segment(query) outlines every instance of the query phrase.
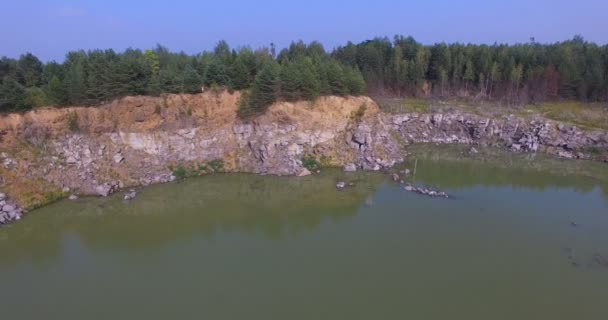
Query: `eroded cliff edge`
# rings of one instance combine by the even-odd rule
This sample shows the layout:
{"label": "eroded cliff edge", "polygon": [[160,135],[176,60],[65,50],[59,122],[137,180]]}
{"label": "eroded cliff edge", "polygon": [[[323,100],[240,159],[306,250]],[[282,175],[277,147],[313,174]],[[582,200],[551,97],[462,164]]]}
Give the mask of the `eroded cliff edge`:
{"label": "eroded cliff edge", "polygon": [[511,116],[492,119],[472,114],[458,112],[423,114],[383,114],[374,101],[366,97],[323,97],[313,102],[277,102],[263,115],[243,121],[236,116],[239,92],[210,92],[196,95],[167,95],[159,97],[126,97],[99,107],[76,107],[60,109],[39,109],[23,114],[11,114],[0,117],[0,189],[22,207],[34,207],[70,193],[105,195],[118,188],[173,181],[176,167],[203,173],[216,170],[284,175],[297,175],[304,172],[302,158],[314,158],[323,165],[340,166],[353,163],[358,169],[375,170],[392,166],[405,158],[407,144],[423,142],[480,144],[506,147],[518,152],[548,152],[564,157],[593,158],[601,160],[608,148],[608,132],[584,130],[572,126],[538,117],[522,118]]}

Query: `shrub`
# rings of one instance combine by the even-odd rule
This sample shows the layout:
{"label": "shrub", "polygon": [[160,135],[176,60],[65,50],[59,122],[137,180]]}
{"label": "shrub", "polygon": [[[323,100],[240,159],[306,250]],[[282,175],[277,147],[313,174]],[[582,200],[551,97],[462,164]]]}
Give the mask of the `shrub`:
{"label": "shrub", "polygon": [[68,113],[67,118],[68,125],[68,129],[73,132],[75,132],[79,130],[78,120],[78,116],[76,112],[72,111],[73,112]]}
{"label": "shrub", "polygon": [[310,171],[316,171],[320,169],[320,164],[314,156],[310,155],[305,155],[305,156],[301,158],[302,162],[303,167],[304,167]]}
{"label": "shrub", "polygon": [[187,174],[187,170],[182,166],[178,166],[174,168],[171,168],[173,175],[178,179],[182,179],[186,178]]}
{"label": "shrub", "polygon": [[213,171],[214,172],[220,172],[224,171],[224,164],[222,159],[216,159],[209,162],[208,161],[208,165]]}
{"label": "shrub", "polygon": [[356,122],[360,122],[365,113],[367,108],[367,104],[366,103],[362,103],[359,107],[358,110],[353,113],[353,118]]}

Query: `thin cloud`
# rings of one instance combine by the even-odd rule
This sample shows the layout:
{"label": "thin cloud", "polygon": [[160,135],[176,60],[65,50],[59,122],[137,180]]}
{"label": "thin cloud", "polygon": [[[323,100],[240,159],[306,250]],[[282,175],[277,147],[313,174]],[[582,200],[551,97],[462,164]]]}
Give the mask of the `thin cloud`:
{"label": "thin cloud", "polygon": [[81,8],[69,7],[63,7],[65,8],[60,8],[53,11],[53,16],[66,18],[69,17],[81,17],[86,15],[87,11]]}

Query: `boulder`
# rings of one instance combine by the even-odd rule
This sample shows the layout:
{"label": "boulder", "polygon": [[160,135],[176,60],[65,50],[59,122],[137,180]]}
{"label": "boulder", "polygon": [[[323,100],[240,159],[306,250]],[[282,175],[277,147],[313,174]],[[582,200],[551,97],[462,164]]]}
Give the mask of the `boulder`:
{"label": "boulder", "polygon": [[67,198],[70,200],[77,200],[78,198],[78,196],[73,194],[72,194]]}
{"label": "boulder", "polygon": [[20,214],[15,210],[11,210],[13,211],[8,211],[7,213],[9,220],[16,220],[18,215]]}
{"label": "boulder", "polygon": [[123,199],[126,200],[131,200],[135,198],[137,194],[135,190],[131,189],[128,193],[124,195]]}
{"label": "boulder", "polygon": [[106,197],[110,195],[114,190],[114,185],[113,185],[109,183],[105,183],[98,185],[95,189],[95,191],[100,195],[104,197]]}
{"label": "boulder", "polygon": [[308,169],[304,168],[302,168],[302,169],[297,175],[297,177],[302,177],[311,175],[311,173]]}
{"label": "boulder", "polygon": [[346,183],[342,181],[341,181],[336,184],[336,188],[341,189],[345,188],[346,187]]}
{"label": "boulder", "polygon": [[0,193],[0,201],[2,201],[6,199],[6,194],[2,193]]}
{"label": "boulder", "polygon": [[479,153],[477,149],[475,147],[471,147],[470,151],[468,152],[471,154],[475,154]]}
{"label": "boulder", "polygon": [[14,205],[11,205],[7,204],[2,207],[2,211],[6,212],[10,212],[15,210],[16,209]]}
{"label": "boulder", "polygon": [[352,163],[349,163],[345,165],[343,169],[344,169],[345,172],[353,172],[357,171],[357,169],[356,165]]}

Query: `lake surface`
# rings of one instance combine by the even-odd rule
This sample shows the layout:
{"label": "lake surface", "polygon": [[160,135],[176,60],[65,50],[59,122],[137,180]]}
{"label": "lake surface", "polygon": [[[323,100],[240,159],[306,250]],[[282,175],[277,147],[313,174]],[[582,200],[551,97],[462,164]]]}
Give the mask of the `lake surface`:
{"label": "lake surface", "polygon": [[[30,213],[22,222],[0,229],[0,314],[3,319],[484,319],[608,319],[608,268],[594,261],[594,254],[608,256],[608,165],[598,163],[567,161],[483,151],[471,159],[458,148],[417,148],[405,167],[416,168],[415,184],[433,186],[451,194],[451,199],[435,199],[407,192],[384,173],[345,173],[327,168],[321,175],[302,178],[269,177],[241,174],[215,175],[141,189],[136,199],[126,203],[119,194],[109,198],[82,198],[76,201],[62,201]],[[355,186],[338,192],[335,187],[336,181],[354,181]]]}

